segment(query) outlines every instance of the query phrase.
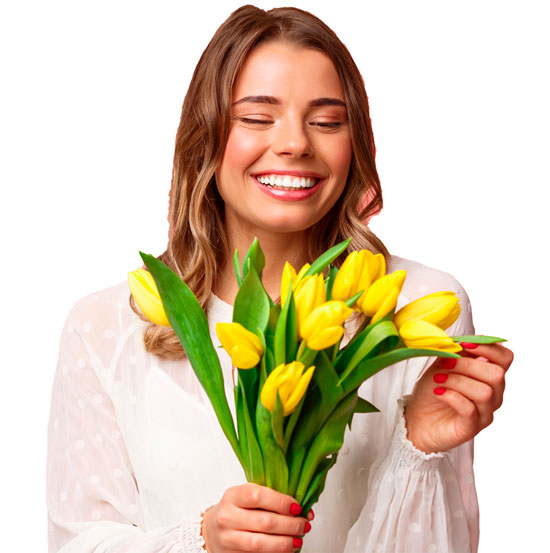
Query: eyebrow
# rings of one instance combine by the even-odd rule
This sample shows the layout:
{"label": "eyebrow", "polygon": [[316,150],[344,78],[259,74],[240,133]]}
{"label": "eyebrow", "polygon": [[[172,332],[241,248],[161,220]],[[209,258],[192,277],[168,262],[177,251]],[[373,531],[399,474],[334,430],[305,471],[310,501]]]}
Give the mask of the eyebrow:
{"label": "eyebrow", "polygon": [[[281,103],[279,99],[273,96],[261,95],[254,96],[247,96],[240,99],[233,103],[232,106],[235,106],[244,103],[266,104],[273,105],[280,105]],[[310,107],[329,106],[335,106],[346,107],[345,102],[337,98],[324,97],[322,98],[318,98],[313,100],[309,103]]]}

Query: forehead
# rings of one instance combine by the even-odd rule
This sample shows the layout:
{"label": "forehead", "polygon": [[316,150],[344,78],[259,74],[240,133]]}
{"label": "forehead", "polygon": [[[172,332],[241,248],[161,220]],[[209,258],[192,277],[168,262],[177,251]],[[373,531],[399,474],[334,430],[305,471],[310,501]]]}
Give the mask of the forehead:
{"label": "forehead", "polygon": [[287,42],[275,41],[262,43],[254,48],[247,57],[233,88],[233,102],[246,95],[259,94],[270,95],[277,97],[288,95],[306,95],[310,98],[315,97],[334,97],[344,100],[344,92],[342,84],[334,64],[327,54],[319,50],[295,45]]}

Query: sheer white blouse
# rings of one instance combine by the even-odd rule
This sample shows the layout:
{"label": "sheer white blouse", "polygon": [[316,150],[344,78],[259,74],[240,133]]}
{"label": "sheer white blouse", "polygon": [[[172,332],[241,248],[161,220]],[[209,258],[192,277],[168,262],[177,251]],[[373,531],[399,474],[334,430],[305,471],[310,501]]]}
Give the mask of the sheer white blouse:
{"label": "sheer white blouse", "polygon": [[[202,509],[218,502],[226,489],[245,482],[244,474],[216,420],[215,414],[189,363],[163,360],[144,351],[142,335],[145,324],[129,309],[129,287],[124,283],[81,299],[70,312],[62,334],[59,361],[54,381],[48,436],[47,497],[49,517],[49,551],[66,553],[119,552],[148,553],[203,553],[200,525]],[[407,441],[403,415],[403,401],[433,359],[413,359],[388,367],[363,384],[359,394],[377,406],[382,412],[356,415],[334,468],[330,471],[324,492],[314,509],[316,515],[311,532],[304,537],[303,553],[476,553],[479,531],[478,510],[473,471],[473,442],[447,452],[425,455]],[[393,256],[390,270],[407,269],[407,278],[397,307],[431,292],[450,289],[459,295],[462,311],[460,318],[448,331],[451,336],[474,333],[468,297],[456,280],[448,274]],[[214,345],[220,345],[214,330],[217,321],[231,322],[233,307],[212,295],[207,312]],[[233,398],[231,361],[224,350],[218,349],[230,406]]]}

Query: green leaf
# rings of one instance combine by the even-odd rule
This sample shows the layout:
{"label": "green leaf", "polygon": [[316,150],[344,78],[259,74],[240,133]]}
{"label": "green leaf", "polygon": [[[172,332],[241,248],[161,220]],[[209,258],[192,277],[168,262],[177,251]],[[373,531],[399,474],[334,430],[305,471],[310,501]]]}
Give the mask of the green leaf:
{"label": "green leaf", "polygon": [[254,239],[248,251],[247,252],[243,261],[243,271],[242,269],[243,281],[246,277],[249,269],[249,267],[253,267],[261,280],[262,272],[265,265],[265,259],[264,254],[260,246],[257,238]]}
{"label": "green leaf", "polygon": [[325,282],[326,288],[326,293],[327,301],[330,301],[332,298],[332,289],[334,282],[334,280],[338,272],[337,268],[333,266],[330,266],[327,278]]}
{"label": "green leaf", "polygon": [[[246,400],[248,413],[255,413],[258,393],[258,372],[257,368],[253,368],[249,369],[238,369],[238,374],[239,386],[242,390],[243,396]],[[252,420],[253,427],[255,428],[254,420]]]}
{"label": "green leaf", "polygon": [[478,335],[465,335],[461,336],[453,336],[452,339],[456,342],[463,342],[479,344],[489,344],[505,342],[507,341],[507,339],[490,336]]}
{"label": "green leaf", "polygon": [[347,306],[351,308],[355,303],[361,296],[363,294],[364,290],[362,290],[347,300],[345,302]]}
{"label": "green leaf", "polygon": [[283,406],[278,393],[277,392],[274,409],[272,413],[271,420],[273,436],[280,447],[284,450],[283,425]]}
{"label": "green leaf", "polygon": [[384,341],[391,338],[394,346],[399,338],[398,332],[392,321],[382,321],[382,320],[367,328],[367,331],[370,327],[370,332],[365,332],[364,338],[360,344],[355,350],[351,358],[340,376],[339,383],[343,382],[346,377],[354,370],[356,366],[378,346]]}
{"label": "green leaf", "polygon": [[342,383],[345,394],[357,388],[366,380],[382,369],[389,366],[406,359],[418,357],[439,357],[460,358],[457,354],[425,349],[400,348],[363,361],[352,371]]}
{"label": "green leaf", "polygon": [[289,456],[289,480],[287,493],[294,498],[295,496],[298,485],[303,463],[307,452],[306,446],[297,446],[293,441]]}
{"label": "green leaf", "polygon": [[334,246],[325,252],[316,260],[312,263],[310,267],[304,275],[305,276],[314,275],[320,273],[331,263],[340,255],[346,250],[351,241],[351,237],[349,239]]}
{"label": "green leaf", "polygon": [[258,437],[263,456],[266,461],[264,468],[265,472],[266,485],[271,488],[285,494],[288,487],[288,469],[285,456],[281,448],[274,438],[272,429],[271,418],[271,413],[263,405],[260,400],[258,401],[256,415],[256,422],[258,430]]}
{"label": "green leaf", "polygon": [[263,333],[266,329],[270,314],[270,305],[268,296],[261,282],[255,269],[252,267],[248,272],[241,285],[235,298],[233,313],[233,322],[237,322],[252,332],[256,333],[258,328]]}
{"label": "green leaf", "polygon": [[345,392],[338,381],[339,379],[333,365],[324,351],[320,351],[315,359],[315,369],[313,373],[313,381],[317,386],[321,394],[321,402],[320,409],[329,414]]}
{"label": "green leaf", "polygon": [[350,394],[343,398],[331,415],[317,434],[306,455],[301,472],[298,486],[295,497],[299,504],[302,503],[311,482],[320,463],[328,456],[338,452],[343,443],[345,428],[356,404],[357,398],[357,394]]}
{"label": "green leaf", "polygon": [[238,249],[236,249],[234,253],[233,260],[234,269],[238,286],[240,287],[240,286],[242,282],[242,277],[240,269],[238,253]]}
{"label": "green leaf", "polygon": [[302,512],[308,513],[311,508],[317,501],[324,489],[328,472],[336,462],[337,458],[337,453],[327,458],[322,460],[318,467],[316,472],[311,482],[302,504]]}
{"label": "green leaf", "polygon": [[366,400],[360,397],[358,397],[357,403],[355,409],[354,408],[354,413],[368,413],[379,412],[379,409],[372,404]]}
{"label": "green leaf", "polygon": [[284,306],[283,305],[276,325],[274,341],[274,348],[275,366],[286,363],[286,332],[287,320],[290,304],[293,303],[293,299],[291,291],[291,283],[289,283],[289,287],[287,299]]}
{"label": "green leaf", "polygon": [[172,270],[159,260],[150,255],[140,252],[142,259],[154,278],[158,288],[166,314],[174,331],[178,337],[184,349],[196,375],[207,395],[213,407],[221,427],[232,446],[242,465],[242,458],[233,420],[225,394],[223,378],[219,359],[211,340],[206,316],[200,304],[189,288]]}
{"label": "green leaf", "polygon": [[[260,448],[248,406],[250,399],[245,396],[245,388],[241,381],[240,389],[242,397],[242,413],[244,420],[244,425],[246,433],[246,442],[241,441],[242,453],[246,460],[249,471],[247,476],[247,480],[261,485],[265,485],[264,465]],[[239,380],[243,373],[239,370]]]}

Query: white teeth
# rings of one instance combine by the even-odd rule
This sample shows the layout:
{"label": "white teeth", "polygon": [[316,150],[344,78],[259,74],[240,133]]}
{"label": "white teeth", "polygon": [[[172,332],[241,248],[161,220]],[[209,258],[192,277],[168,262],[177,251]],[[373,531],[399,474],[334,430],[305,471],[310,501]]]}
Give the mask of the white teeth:
{"label": "white teeth", "polygon": [[262,184],[274,187],[279,187],[291,189],[301,189],[313,187],[318,181],[318,179],[310,177],[293,177],[286,175],[284,176],[272,174],[266,174],[262,175],[257,175],[256,178]]}

